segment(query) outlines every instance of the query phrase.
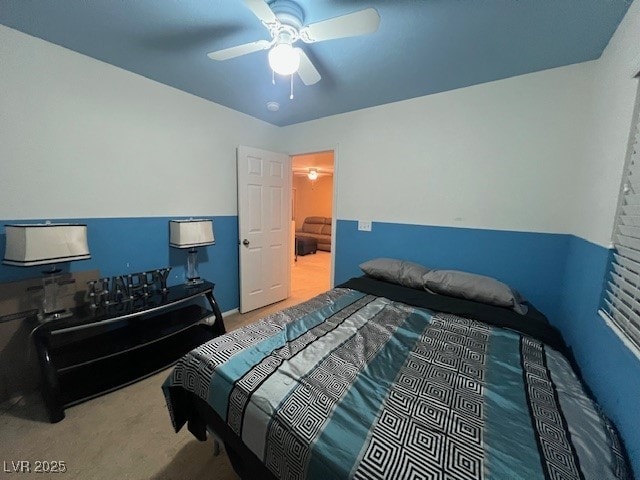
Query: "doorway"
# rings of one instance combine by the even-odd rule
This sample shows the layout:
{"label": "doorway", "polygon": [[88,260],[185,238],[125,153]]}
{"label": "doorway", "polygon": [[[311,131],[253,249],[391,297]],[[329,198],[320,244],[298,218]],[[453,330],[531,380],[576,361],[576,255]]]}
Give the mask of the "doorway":
{"label": "doorway", "polygon": [[313,297],[329,289],[331,285],[331,269],[334,244],[331,237],[335,231],[333,227],[334,185],[335,158],[333,150],[291,155],[292,175],[291,243],[294,247],[292,252],[291,271],[291,299],[300,302]]}

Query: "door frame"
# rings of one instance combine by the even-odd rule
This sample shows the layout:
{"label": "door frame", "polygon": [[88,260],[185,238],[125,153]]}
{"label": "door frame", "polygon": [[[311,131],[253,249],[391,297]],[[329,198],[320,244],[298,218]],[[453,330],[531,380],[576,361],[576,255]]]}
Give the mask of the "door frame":
{"label": "door frame", "polygon": [[[330,288],[334,288],[335,284],[336,233],[337,227],[337,215],[338,193],[337,184],[338,186],[339,164],[339,152],[340,144],[339,143],[328,146],[326,145],[312,145],[308,148],[298,148],[287,153],[291,157],[299,155],[306,155],[319,152],[328,151],[333,151],[333,159],[334,165],[332,193],[332,216],[331,239],[330,285]],[[291,162],[291,174],[293,178],[293,162]]]}

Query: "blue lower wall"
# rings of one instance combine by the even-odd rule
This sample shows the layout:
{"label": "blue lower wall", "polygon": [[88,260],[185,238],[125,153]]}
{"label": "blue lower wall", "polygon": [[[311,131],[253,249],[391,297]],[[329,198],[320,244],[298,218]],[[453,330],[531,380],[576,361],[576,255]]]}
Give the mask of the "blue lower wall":
{"label": "blue lower wall", "polygon": [[[60,222],[85,223],[88,227],[88,240],[92,258],[86,261],[73,262],[58,266],[71,271],[80,271],[98,269],[102,276],[106,277],[138,272],[168,266],[172,267],[169,279],[170,286],[181,283],[185,280],[186,251],[169,247],[169,234],[168,221],[177,217],[145,217],[135,218],[50,219],[53,223]],[[238,223],[237,216],[215,216],[210,218],[214,220],[215,245],[200,248],[198,254],[199,272],[202,277],[217,284],[214,292],[222,311],[238,308],[239,302],[238,261]],[[41,276],[42,267],[19,267],[0,265],[0,283]],[[43,220],[24,221],[20,220],[0,221],[0,254],[4,255],[6,240],[4,229],[5,224],[22,223],[43,223]]]}
{"label": "blue lower wall", "polygon": [[566,341],[572,349],[584,379],[591,389],[597,400],[607,414],[614,422],[622,435],[636,473],[640,473],[640,362],[607,325],[597,313],[610,250],[571,235],[566,263],[563,293],[561,300],[561,314],[554,323],[560,328]]}
{"label": "blue lower wall", "polygon": [[514,287],[550,318],[558,316],[563,273],[569,242],[569,235],[412,225],[374,222],[371,232],[357,231],[357,221],[338,220],[336,228],[337,242],[335,265],[335,283],[338,284],[352,277],[362,275],[357,265],[376,256],[407,259],[432,268],[457,269],[492,276]]}

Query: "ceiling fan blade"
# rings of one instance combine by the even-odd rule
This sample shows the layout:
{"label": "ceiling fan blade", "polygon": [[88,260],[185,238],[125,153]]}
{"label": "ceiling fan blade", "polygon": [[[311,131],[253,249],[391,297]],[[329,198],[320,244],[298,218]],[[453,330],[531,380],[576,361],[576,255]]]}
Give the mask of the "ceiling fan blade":
{"label": "ceiling fan blade", "polygon": [[246,6],[253,12],[255,16],[259,18],[263,23],[268,24],[279,22],[277,18],[273,12],[264,0],[243,0]]}
{"label": "ceiling fan blade", "polygon": [[380,22],[380,17],[376,9],[372,8],[368,8],[363,10],[330,19],[305,26],[300,31],[300,37],[304,42],[309,43],[373,33],[377,30]]}
{"label": "ceiling fan blade", "polygon": [[298,51],[300,58],[300,62],[299,67],[297,72],[300,78],[305,85],[309,86],[314,84],[318,82],[321,78],[321,76],[305,52],[300,48],[295,48],[296,51]]}
{"label": "ceiling fan blade", "polygon": [[268,49],[272,44],[272,42],[265,40],[258,40],[260,41],[253,42],[208,53],[207,56],[213,60],[222,61],[258,51]]}

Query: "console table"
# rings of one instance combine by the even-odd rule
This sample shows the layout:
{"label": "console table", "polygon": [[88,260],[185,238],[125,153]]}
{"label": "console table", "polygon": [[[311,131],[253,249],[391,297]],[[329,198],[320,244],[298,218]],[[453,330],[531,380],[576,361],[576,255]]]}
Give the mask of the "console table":
{"label": "console table", "polygon": [[71,317],[56,319],[41,324],[35,328],[33,334],[42,373],[42,392],[51,423],[60,422],[64,417],[64,408],[125,386],[149,376],[170,366],[190,350],[224,333],[225,329],[221,313],[213,294],[214,284],[206,282],[196,286],[171,286],[165,294],[157,293],[146,298],[92,310],[88,305],[77,308]]}

